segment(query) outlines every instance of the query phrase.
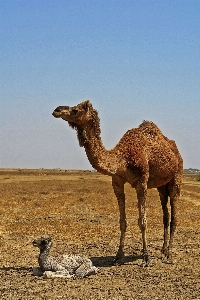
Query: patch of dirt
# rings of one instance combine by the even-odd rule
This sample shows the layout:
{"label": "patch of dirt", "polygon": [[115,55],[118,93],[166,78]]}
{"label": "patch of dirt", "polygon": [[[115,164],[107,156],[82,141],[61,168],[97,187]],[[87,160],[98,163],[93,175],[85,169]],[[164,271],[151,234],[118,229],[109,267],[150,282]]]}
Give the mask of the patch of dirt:
{"label": "patch of dirt", "polygon": [[[141,267],[141,234],[137,225],[138,215],[136,193],[128,184],[125,188],[126,194],[126,208],[128,225],[125,244],[125,257],[123,265],[117,266],[112,265],[118,247],[119,239],[119,215],[117,201],[114,195],[111,184],[111,178],[95,172],[51,170],[9,170],[1,169],[0,174],[0,290],[1,299],[127,299],[135,299],[140,300],[147,299],[200,299],[200,269],[199,265],[200,253],[200,231],[199,227],[200,205],[200,184],[193,175],[185,175],[179,204],[178,223],[174,241],[173,264],[164,263],[160,250],[162,246],[163,238],[162,212],[157,191],[154,189],[148,190],[147,209],[148,230],[147,235],[149,251],[151,255],[151,266],[146,268]],[[46,279],[32,275],[32,268],[37,266],[38,249],[32,247],[32,240],[43,235],[50,235],[54,241],[52,253],[59,252],[81,253],[89,256],[95,265],[99,267],[99,274],[83,279]]]}

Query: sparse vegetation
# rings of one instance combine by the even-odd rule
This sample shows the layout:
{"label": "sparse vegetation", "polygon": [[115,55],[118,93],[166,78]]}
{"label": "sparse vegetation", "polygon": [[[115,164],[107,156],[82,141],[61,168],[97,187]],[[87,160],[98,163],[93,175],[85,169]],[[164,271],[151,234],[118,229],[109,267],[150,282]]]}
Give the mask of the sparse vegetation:
{"label": "sparse vegetation", "polygon": [[196,177],[197,181],[200,181],[200,173],[199,174],[198,173]]}

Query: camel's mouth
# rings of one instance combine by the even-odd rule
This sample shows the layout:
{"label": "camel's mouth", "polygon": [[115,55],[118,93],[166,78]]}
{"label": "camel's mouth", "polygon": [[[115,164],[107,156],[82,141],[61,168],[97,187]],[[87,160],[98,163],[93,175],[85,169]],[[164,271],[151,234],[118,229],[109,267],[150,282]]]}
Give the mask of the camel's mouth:
{"label": "camel's mouth", "polygon": [[61,116],[62,115],[58,112],[54,110],[52,114],[55,118],[60,118]]}
{"label": "camel's mouth", "polygon": [[52,115],[56,118],[62,118],[64,120],[68,120],[69,116],[70,118],[69,106],[61,106],[57,107],[53,112]]}
{"label": "camel's mouth", "polygon": [[55,118],[61,118],[65,121],[72,122],[74,122],[74,116],[71,116],[69,112],[68,111],[66,112],[60,112],[55,110],[52,114]]}
{"label": "camel's mouth", "polygon": [[63,108],[63,106],[59,106],[53,111],[52,115],[56,118],[58,118],[62,117],[63,111],[64,106]]}

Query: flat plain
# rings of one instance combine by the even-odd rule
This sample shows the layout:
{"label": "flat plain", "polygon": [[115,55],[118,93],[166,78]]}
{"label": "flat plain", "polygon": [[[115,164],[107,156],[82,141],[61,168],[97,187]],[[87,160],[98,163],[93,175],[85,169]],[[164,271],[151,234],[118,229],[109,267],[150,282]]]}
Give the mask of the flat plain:
{"label": "flat plain", "polygon": [[[119,239],[119,218],[118,205],[111,186],[111,178],[95,172],[62,170],[18,170],[0,169],[0,291],[1,299],[111,299],[115,300],[128,299],[146,300],[151,299],[185,299],[200,299],[200,183],[196,179],[196,175],[190,174],[184,174],[182,190],[178,208],[178,224],[174,240],[173,259],[173,264],[169,264],[164,261],[161,252],[163,238],[162,209],[156,189],[148,190],[147,205],[147,217],[148,227],[147,234],[148,246],[151,257],[151,266],[143,268],[141,256],[141,236],[138,226],[138,215],[136,193],[128,184],[125,186],[127,219],[128,225],[125,243],[125,258],[122,265],[112,265],[118,247]],[[32,275],[32,268],[39,266],[37,261],[39,250],[32,246],[32,240],[47,234],[52,237],[53,243],[52,254],[58,253],[79,253],[87,255],[99,269],[99,274],[81,279],[46,279]]]}

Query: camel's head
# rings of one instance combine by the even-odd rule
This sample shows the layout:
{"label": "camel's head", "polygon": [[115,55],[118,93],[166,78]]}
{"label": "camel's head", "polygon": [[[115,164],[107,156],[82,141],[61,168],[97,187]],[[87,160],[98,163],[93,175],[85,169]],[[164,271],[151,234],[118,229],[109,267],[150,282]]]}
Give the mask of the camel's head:
{"label": "camel's head", "polygon": [[87,100],[77,105],[72,107],[66,106],[60,106],[55,109],[52,114],[53,114],[53,116],[57,118],[61,118],[66,121],[68,121],[71,126],[82,125],[83,125],[88,121],[89,115],[89,111],[91,107],[92,109],[92,105],[89,100]]}
{"label": "camel's head", "polygon": [[42,238],[33,241],[32,243],[34,247],[38,247],[40,250],[44,250],[50,247],[51,247],[52,243],[51,238],[49,237],[40,237]]}
{"label": "camel's head", "polygon": [[53,116],[57,118],[61,118],[66,121],[68,121],[68,123],[71,127],[77,131],[77,135],[79,142],[79,144],[81,147],[85,145],[86,142],[90,140],[90,138],[96,136],[97,138],[100,134],[99,120],[98,113],[93,107],[89,100],[87,100],[77,105],[72,107],[66,106],[60,106],[55,109],[53,113]]}

